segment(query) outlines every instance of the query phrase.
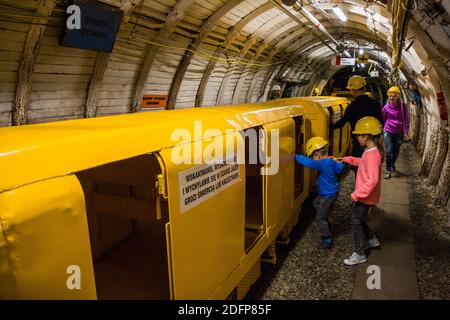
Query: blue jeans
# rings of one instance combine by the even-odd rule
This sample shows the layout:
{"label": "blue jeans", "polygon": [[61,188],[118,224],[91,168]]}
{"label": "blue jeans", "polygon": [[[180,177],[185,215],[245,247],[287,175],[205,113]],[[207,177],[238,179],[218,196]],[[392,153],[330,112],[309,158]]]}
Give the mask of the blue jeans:
{"label": "blue jeans", "polygon": [[337,194],[333,196],[328,198],[318,195],[313,202],[313,204],[316,210],[316,222],[318,226],[320,234],[323,238],[331,238],[332,236],[330,229],[329,222],[329,215],[335,203],[338,196],[338,192]]}
{"label": "blue jeans", "polygon": [[386,156],[386,170],[391,172],[394,171],[395,165],[395,163],[398,157],[403,139],[403,134],[393,134],[388,132],[384,132],[384,144]]}

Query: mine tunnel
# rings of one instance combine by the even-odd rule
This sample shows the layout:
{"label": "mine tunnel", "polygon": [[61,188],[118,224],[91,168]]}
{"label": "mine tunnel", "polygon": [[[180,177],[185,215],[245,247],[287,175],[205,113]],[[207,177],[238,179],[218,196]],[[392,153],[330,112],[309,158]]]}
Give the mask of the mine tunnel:
{"label": "mine tunnel", "polygon": [[[450,145],[448,119],[450,107],[450,0],[0,0],[0,234],[0,299],[244,299],[248,301],[263,299],[450,299]],[[307,155],[308,140],[318,135],[327,140],[328,153],[337,164],[353,153],[358,136],[352,123],[334,128],[362,95],[384,115],[385,106],[400,104],[403,133],[399,133],[397,167],[388,168],[386,118],[381,119],[379,173],[380,201],[370,206],[366,221],[380,241],[355,267],[342,263],[354,250],[354,193],[358,178],[348,166],[338,178],[340,190],[328,218],[335,246],[317,249],[319,232],[314,201],[318,195],[318,174],[296,162],[296,155]],[[223,135],[239,141],[239,134],[246,137],[241,144],[243,163],[231,165],[229,151],[240,147],[224,139],[207,147],[211,140]],[[214,157],[225,154],[221,163],[210,166],[200,160],[214,145]],[[185,152],[200,162],[189,163],[174,159],[173,155]],[[276,174],[269,173],[268,163],[277,158]],[[381,278],[367,286],[369,276],[378,274]],[[352,88],[351,79],[360,79],[360,85]],[[391,92],[397,93],[397,100],[392,105]]]}

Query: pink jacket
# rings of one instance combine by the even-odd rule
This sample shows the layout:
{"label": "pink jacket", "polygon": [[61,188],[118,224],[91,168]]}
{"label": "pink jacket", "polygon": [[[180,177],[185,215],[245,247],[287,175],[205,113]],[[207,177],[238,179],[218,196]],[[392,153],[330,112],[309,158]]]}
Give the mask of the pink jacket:
{"label": "pink jacket", "polygon": [[379,202],[381,189],[381,154],[377,147],[365,150],[361,158],[353,157],[344,157],[342,161],[354,166],[358,166],[355,190],[351,195],[352,200],[356,202],[357,201],[369,205],[375,205]]}

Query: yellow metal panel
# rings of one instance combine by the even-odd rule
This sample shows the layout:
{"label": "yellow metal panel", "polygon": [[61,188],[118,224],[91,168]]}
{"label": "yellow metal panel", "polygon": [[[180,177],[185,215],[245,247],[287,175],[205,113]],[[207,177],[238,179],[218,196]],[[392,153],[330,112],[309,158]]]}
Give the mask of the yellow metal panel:
{"label": "yellow metal panel", "polygon": [[[283,106],[294,105],[302,105],[305,111],[305,117],[311,121],[311,136],[320,136],[328,140],[329,138],[329,125],[330,121],[328,109],[326,108],[331,107],[343,117],[343,112],[340,111],[339,105],[343,106],[345,110],[348,105],[348,100],[342,97],[326,96],[314,96],[310,97],[298,97],[273,100],[268,102],[268,104],[278,106],[285,105]],[[347,150],[349,138],[349,127],[347,123],[343,128],[342,131],[346,141],[343,141],[341,153],[339,150],[339,138],[338,138],[340,130],[335,130],[336,134],[333,143],[333,150],[330,150],[330,153],[335,156],[341,156],[345,155],[345,151]]]}
{"label": "yellow metal panel", "polygon": [[[183,212],[180,202],[181,197],[180,186],[185,183],[181,178],[186,170],[203,166],[192,164],[173,164],[172,159],[172,149],[167,149],[160,152],[166,168],[170,218],[170,236],[173,291],[175,299],[205,299],[212,298],[214,294],[239,264],[244,255],[245,201],[245,169],[243,165],[239,165],[240,180],[232,185],[215,194],[206,200]],[[208,144],[204,143],[201,149],[203,151]]]}
{"label": "yellow metal panel", "polygon": [[311,121],[311,136],[319,136],[327,139],[328,135],[328,125],[329,119],[328,112],[323,108],[321,104],[311,99],[307,99],[302,97],[297,97],[295,98],[291,98],[271,100],[267,104],[276,106],[299,105],[303,106],[305,117]]}
{"label": "yellow metal panel", "polygon": [[0,192],[12,189],[26,184],[83,170],[147,153],[155,152],[176,145],[179,141],[173,141],[171,135],[176,129],[183,128],[189,131],[194,142],[200,140],[203,136],[196,136],[194,130],[194,122],[201,120],[204,127],[216,128],[222,131],[244,129],[279,120],[303,113],[302,106],[272,106],[264,104],[247,104],[233,106],[161,111],[64,121],[4,128],[0,129]]}
{"label": "yellow metal panel", "polygon": [[[84,198],[81,186],[75,176],[66,176],[28,185],[0,194],[0,217],[2,232],[0,239],[0,298],[13,299],[96,299],[96,292]],[[80,271],[81,289],[68,290],[67,281],[74,273],[67,274],[68,266],[78,266]]]}
{"label": "yellow metal panel", "polygon": [[[267,124],[263,126],[266,132],[266,136],[270,138],[271,134],[274,130],[278,130],[279,134],[279,169],[277,173],[273,175],[265,175],[266,185],[264,197],[266,210],[265,214],[269,236],[272,236],[270,232],[275,232],[274,236],[276,237],[278,230],[282,228],[287,222],[294,209],[294,159],[292,156],[295,151],[295,142],[294,144],[295,130],[294,122],[291,118],[273,123]],[[267,150],[270,151],[273,143],[272,139],[266,139]]]}
{"label": "yellow metal panel", "polygon": [[253,266],[247,273],[240,282],[237,287],[237,298],[238,300],[242,300],[248,292],[251,287],[256,281],[259,277],[261,272],[261,263],[260,259],[258,259]]}

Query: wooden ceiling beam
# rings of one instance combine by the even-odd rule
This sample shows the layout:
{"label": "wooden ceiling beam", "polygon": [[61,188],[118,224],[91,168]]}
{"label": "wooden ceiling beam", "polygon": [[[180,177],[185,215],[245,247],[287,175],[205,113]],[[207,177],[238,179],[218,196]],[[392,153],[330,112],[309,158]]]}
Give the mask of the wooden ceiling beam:
{"label": "wooden ceiling beam", "polygon": [[31,79],[42,39],[50,16],[55,6],[56,0],[41,0],[35,12],[36,18],[33,19],[28,32],[25,43],[20,67],[17,73],[17,80],[15,94],[12,108],[11,125],[16,126],[26,124],[26,115],[31,84]]}
{"label": "wooden ceiling beam", "polygon": [[[99,52],[97,55],[92,75],[90,81],[88,89],[88,93],[84,110],[84,117],[86,118],[95,117],[97,113],[98,103],[100,96],[105,72],[107,68],[108,63],[112,53],[106,52]],[[123,2],[119,8],[124,13],[124,17],[122,19],[122,23],[127,23],[133,10],[138,7],[142,4],[143,0],[136,0],[135,2],[127,1]]]}
{"label": "wooden ceiling beam", "polygon": [[[147,52],[141,69],[134,85],[132,100],[130,108],[130,112],[136,112],[140,110],[144,91],[145,84],[157,54],[159,51],[159,47],[152,44]],[[194,1],[195,0],[180,0],[172,9],[168,15],[164,27],[159,32],[157,36],[152,40],[159,43],[165,43],[185,14]]]}
{"label": "wooden ceiling beam", "polygon": [[174,109],[180,88],[185,74],[193,57],[195,52],[203,41],[213,29],[216,25],[217,22],[231,10],[245,0],[229,0],[211,15],[202,25],[199,31],[198,37],[191,41],[178,66],[172,81],[171,86],[169,91],[169,95],[166,109]]}
{"label": "wooden ceiling beam", "polygon": [[[222,47],[218,47],[214,54],[214,58],[220,57],[225,50],[228,49],[231,44],[236,38],[240,34],[241,30],[255,19],[264,13],[272,9],[273,5],[270,3],[269,3],[257,8],[242,19],[233,27],[232,27],[225,40]],[[214,69],[216,65],[216,60],[210,60],[204,72],[196,95],[195,106],[198,107],[202,105],[206,86]]]}

